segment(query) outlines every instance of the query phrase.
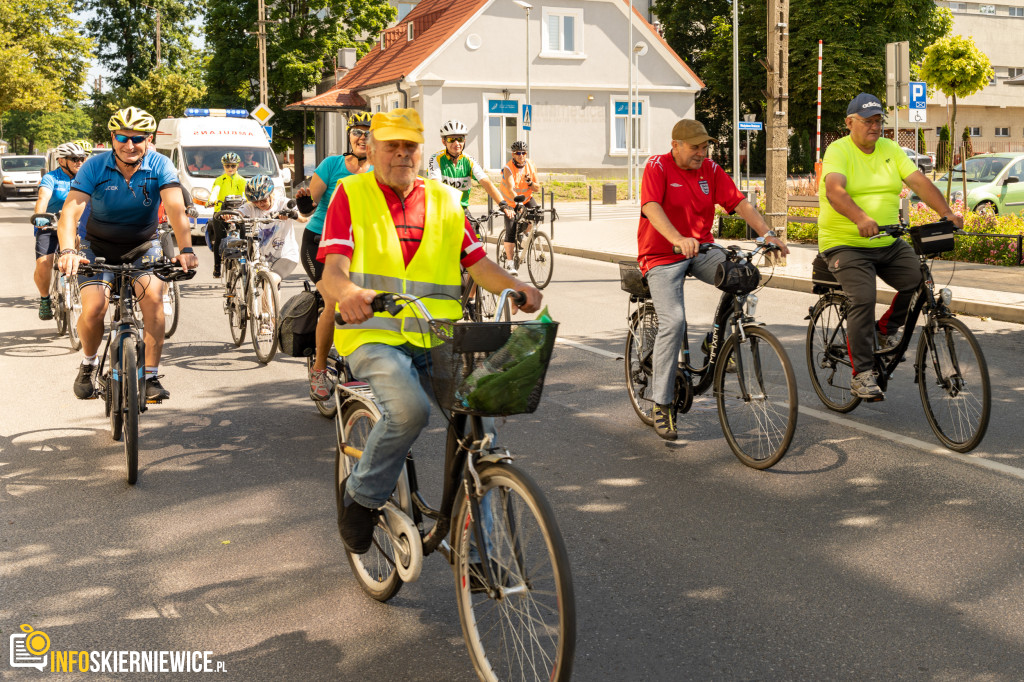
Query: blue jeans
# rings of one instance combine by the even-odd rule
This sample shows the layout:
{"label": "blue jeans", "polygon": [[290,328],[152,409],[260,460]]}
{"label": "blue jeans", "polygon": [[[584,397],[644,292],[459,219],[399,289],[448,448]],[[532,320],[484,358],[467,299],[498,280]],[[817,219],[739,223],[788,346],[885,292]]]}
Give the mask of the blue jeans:
{"label": "blue jeans", "polygon": [[[347,357],[353,376],[369,384],[381,409],[382,417],[372,428],[361,456],[347,483],[347,490],[352,499],[364,507],[378,509],[388,501],[401,474],[407,453],[429,421],[433,391],[430,381],[430,352],[411,345],[394,346],[378,343],[370,343],[359,347]],[[484,430],[493,434],[493,419],[486,418],[483,425]]]}
{"label": "blue jeans", "polygon": [[659,404],[671,404],[674,399],[674,387],[679,354],[686,331],[684,295],[684,282],[688,272],[703,282],[713,284],[717,266],[726,259],[722,250],[712,249],[705,254],[698,254],[693,258],[674,263],[657,266],[648,271],[647,279],[658,320],[658,330],[654,345],[652,360],[652,377],[650,398]]}

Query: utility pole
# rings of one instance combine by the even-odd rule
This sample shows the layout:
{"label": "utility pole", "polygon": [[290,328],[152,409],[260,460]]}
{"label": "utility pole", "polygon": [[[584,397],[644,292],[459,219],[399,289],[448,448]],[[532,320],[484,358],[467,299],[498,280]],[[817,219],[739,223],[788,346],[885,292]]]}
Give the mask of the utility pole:
{"label": "utility pole", "polygon": [[788,104],[788,46],[789,0],[768,0],[767,35],[768,42],[767,59],[762,61],[768,72],[766,97],[767,109],[765,125],[766,143],[766,217],[769,225],[784,242],[786,238],[787,214]]}
{"label": "utility pole", "polygon": [[268,97],[267,86],[266,34],[265,26],[266,22],[265,17],[265,0],[258,0],[258,30],[257,34],[258,40],[259,62],[259,73],[260,103],[266,105]]}

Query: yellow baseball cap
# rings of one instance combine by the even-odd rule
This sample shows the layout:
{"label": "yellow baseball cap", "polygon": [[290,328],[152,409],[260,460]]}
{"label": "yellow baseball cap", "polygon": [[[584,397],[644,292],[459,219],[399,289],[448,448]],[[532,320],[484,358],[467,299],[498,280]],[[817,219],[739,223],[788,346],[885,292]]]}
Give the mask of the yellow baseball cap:
{"label": "yellow baseball cap", "polygon": [[424,129],[418,114],[413,108],[399,108],[386,113],[382,112],[375,113],[371,119],[370,128],[375,140],[406,140],[420,144],[424,143],[423,131]]}

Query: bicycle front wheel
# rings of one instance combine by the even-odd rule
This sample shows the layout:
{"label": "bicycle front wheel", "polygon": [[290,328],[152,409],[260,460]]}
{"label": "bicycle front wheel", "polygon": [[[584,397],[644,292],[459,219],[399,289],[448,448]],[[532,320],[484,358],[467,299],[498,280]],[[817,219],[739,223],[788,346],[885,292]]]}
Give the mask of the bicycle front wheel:
{"label": "bicycle front wheel", "polygon": [[225,305],[233,342],[237,348],[245,341],[246,328],[246,321],[245,288],[241,268],[235,260],[226,266],[226,298]]}
{"label": "bicycle front wheel", "polygon": [[65,286],[66,308],[68,319],[67,326],[70,345],[73,350],[79,350],[82,344],[77,327],[78,322],[82,308],[80,297],[80,290],[76,276],[73,281],[65,281]]}
{"label": "bicycle front wheel", "polygon": [[[480,519],[475,519],[468,496],[461,497],[454,518],[455,582],[460,621],[474,667],[482,680],[570,680],[574,657],[576,631],[574,594],[568,555],[552,509],[533,479],[509,464],[493,464],[480,470]],[[482,568],[485,554],[490,580]],[[482,537],[485,551],[480,551],[477,537]]]}
{"label": "bicycle front wheel", "polygon": [[549,239],[546,234],[535,228],[527,250],[526,259],[528,272],[532,282],[539,289],[545,288],[550,282],[553,271],[553,250]]}
{"label": "bicycle front wheel", "polygon": [[268,272],[259,271],[256,276],[249,308],[249,319],[252,342],[258,359],[263,364],[270,362],[276,354],[278,345],[278,340],[276,331],[279,307],[277,290],[272,278]]}
{"label": "bicycle front wheel", "polygon": [[845,296],[822,297],[811,311],[806,343],[806,360],[812,386],[819,398],[829,409],[842,413],[850,412],[862,401],[851,392],[852,375],[852,362],[849,355],[846,323],[848,302]]}
{"label": "bicycle front wheel", "polygon": [[56,325],[58,337],[64,335],[67,329],[67,314],[65,302],[61,288],[62,276],[59,271],[55,269],[51,269],[50,274],[50,282],[48,294],[52,305],[52,311]]}
{"label": "bicycle front wheel", "polygon": [[719,417],[726,440],[733,452],[743,464],[756,469],[768,469],[783,457],[791,442],[796,428],[798,409],[797,385],[791,363],[780,342],[772,333],[762,327],[750,326],[744,329],[746,338],[741,341],[736,333],[731,335],[724,345],[722,354],[716,363],[714,382]]}
{"label": "bicycle front wheel", "polygon": [[916,363],[920,396],[929,425],[944,446],[957,452],[967,452],[978,446],[986,433],[991,407],[991,392],[986,360],[974,335],[961,320],[949,317],[936,320],[934,329],[925,325],[919,340]]}
{"label": "bicycle front wheel", "polygon": [[[386,531],[379,522],[373,533],[373,543],[367,553],[359,555],[346,552],[347,559],[360,586],[371,598],[383,602],[387,601],[397,594],[403,583],[396,569],[397,551]],[[336,420],[336,431],[337,439],[335,484],[337,509],[340,518],[343,502],[344,491],[341,484],[354,469],[360,457],[344,453],[346,446],[360,453],[364,450],[371,430],[376,421],[376,416],[364,404],[352,403],[345,408]],[[405,493],[408,500],[408,487],[407,478],[403,472],[396,494]]]}
{"label": "bicycle front wheel", "polygon": [[165,318],[165,338],[170,338],[175,332],[177,328],[180,316],[180,291],[178,282],[168,282],[166,285],[166,290],[164,294]]}
{"label": "bicycle front wheel", "polygon": [[657,335],[658,321],[652,302],[646,300],[630,318],[624,353],[625,365],[626,383],[630,401],[637,415],[645,425],[652,425],[654,401],[650,398],[654,341]]}
{"label": "bicycle front wheel", "polygon": [[138,473],[138,448],[140,404],[140,385],[136,346],[132,343],[124,343],[122,349],[121,377],[120,384],[122,393],[121,408],[123,415],[124,450],[126,461],[127,482],[132,485],[136,484]]}

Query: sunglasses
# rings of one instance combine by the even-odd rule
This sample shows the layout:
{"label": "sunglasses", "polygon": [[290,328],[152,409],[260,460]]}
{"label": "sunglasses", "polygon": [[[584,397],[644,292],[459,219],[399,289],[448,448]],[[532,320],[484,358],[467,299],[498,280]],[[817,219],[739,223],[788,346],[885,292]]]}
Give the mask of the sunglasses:
{"label": "sunglasses", "polygon": [[465,139],[464,137],[449,136],[444,138],[444,143],[464,143]]}
{"label": "sunglasses", "polygon": [[512,155],[517,156],[524,156],[528,153],[524,151],[515,151],[517,152],[513,152]]}
{"label": "sunglasses", "polygon": [[140,135],[130,136],[119,134],[115,134],[114,139],[118,142],[123,144],[128,142],[130,140],[134,144],[139,144],[146,140],[150,135]]}
{"label": "sunglasses", "polygon": [[223,164],[224,169],[236,169],[238,166],[238,164]]}
{"label": "sunglasses", "polygon": [[86,159],[86,157],[67,157],[68,162],[73,163],[83,163]]}
{"label": "sunglasses", "polygon": [[369,131],[364,129],[354,128],[349,131],[349,134],[352,135],[357,139],[368,135]]}

